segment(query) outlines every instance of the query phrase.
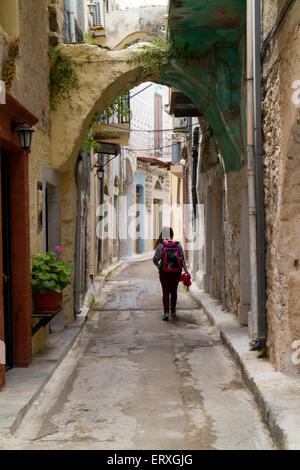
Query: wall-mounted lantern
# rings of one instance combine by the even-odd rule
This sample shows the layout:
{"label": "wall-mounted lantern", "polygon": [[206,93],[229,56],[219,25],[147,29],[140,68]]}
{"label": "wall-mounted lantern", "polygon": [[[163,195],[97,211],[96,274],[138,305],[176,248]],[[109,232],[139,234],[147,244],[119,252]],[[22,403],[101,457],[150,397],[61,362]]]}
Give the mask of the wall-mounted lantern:
{"label": "wall-mounted lantern", "polygon": [[[11,123],[11,130],[13,134],[15,131],[19,134],[19,138],[20,146],[23,150],[30,150],[31,146],[33,129],[28,125],[26,120],[20,122],[12,120]],[[19,126],[22,126],[17,129],[15,129]]]}
{"label": "wall-mounted lantern", "polygon": [[89,10],[90,15],[92,15],[96,13],[96,4],[95,2],[91,2],[87,5]]}
{"label": "wall-mounted lantern", "polygon": [[97,176],[100,181],[103,179],[104,175],[104,168],[105,167],[101,166],[97,168]]}

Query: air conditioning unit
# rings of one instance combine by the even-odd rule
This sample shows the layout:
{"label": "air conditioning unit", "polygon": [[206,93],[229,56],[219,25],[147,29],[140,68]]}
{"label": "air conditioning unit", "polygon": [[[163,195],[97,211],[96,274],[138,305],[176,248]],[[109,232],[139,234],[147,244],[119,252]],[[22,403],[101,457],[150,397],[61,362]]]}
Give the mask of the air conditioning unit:
{"label": "air conditioning unit", "polygon": [[187,133],[190,131],[189,120],[187,117],[175,117],[174,120],[174,131],[177,132],[183,133]]}

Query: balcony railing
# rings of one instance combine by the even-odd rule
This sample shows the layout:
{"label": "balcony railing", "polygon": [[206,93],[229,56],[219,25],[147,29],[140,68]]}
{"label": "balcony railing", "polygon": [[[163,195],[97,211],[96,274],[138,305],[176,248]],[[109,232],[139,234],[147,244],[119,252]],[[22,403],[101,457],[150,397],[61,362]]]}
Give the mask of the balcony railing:
{"label": "balcony railing", "polygon": [[119,99],[115,107],[115,111],[111,113],[106,112],[99,118],[97,126],[95,128],[94,135],[97,141],[103,141],[118,144],[122,146],[128,145],[130,133],[130,96],[129,91]]}

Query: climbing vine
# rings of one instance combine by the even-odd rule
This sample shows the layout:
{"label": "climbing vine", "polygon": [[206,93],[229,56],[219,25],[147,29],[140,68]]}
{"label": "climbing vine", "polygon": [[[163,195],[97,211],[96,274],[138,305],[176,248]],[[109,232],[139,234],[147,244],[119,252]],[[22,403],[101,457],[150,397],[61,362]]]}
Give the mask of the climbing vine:
{"label": "climbing vine", "polygon": [[188,47],[186,46],[182,48],[175,48],[172,42],[168,41],[160,40],[154,40],[150,43],[139,46],[137,52],[129,62],[129,63],[136,62],[141,63],[143,66],[144,73],[158,66],[165,65],[169,63],[171,59],[174,59],[178,64],[182,65],[186,65],[191,57],[188,53]]}
{"label": "climbing vine", "polygon": [[90,129],[88,135],[83,143],[81,148],[82,152],[86,152],[85,151],[89,152],[91,148],[95,151],[93,152],[98,152],[100,149],[100,144],[95,140],[94,135],[95,127],[97,126],[98,120],[99,119],[95,119],[92,123],[90,127]]}
{"label": "climbing vine", "polygon": [[167,64],[172,54],[172,45],[170,42],[161,40],[153,40],[152,43],[146,44],[138,47],[138,52],[131,61],[134,61],[143,64],[143,70],[146,72],[150,70],[159,65]]}
{"label": "climbing vine", "polygon": [[58,46],[50,51],[50,72],[49,81],[50,99],[51,109],[56,110],[58,105],[65,100],[71,102],[71,97],[70,90],[79,88],[79,80],[76,68],[80,66],[79,64],[72,61],[72,59],[63,53],[61,47]]}
{"label": "climbing vine", "polygon": [[97,45],[97,41],[93,36],[92,31],[88,31],[84,36],[84,41],[85,43],[93,45]]}
{"label": "climbing vine", "polygon": [[20,39],[16,38],[14,40],[10,41],[10,42],[8,46],[8,51],[6,59],[3,64],[2,70],[2,74],[1,79],[5,82],[6,88],[9,91],[11,88],[13,79],[15,78],[16,70],[15,60],[18,54],[19,50],[19,40]]}

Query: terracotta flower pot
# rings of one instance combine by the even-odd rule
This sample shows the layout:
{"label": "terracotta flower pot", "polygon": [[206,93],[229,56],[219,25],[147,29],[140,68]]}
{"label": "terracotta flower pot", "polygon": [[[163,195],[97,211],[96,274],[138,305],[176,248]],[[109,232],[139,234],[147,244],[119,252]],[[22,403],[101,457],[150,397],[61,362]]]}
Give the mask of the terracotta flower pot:
{"label": "terracotta flower pot", "polygon": [[62,310],[63,308],[63,291],[61,291],[61,292],[57,294],[57,308],[58,310]]}
{"label": "terracotta flower pot", "polygon": [[35,307],[35,311],[41,313],[50,313],[55,314],[58,310],[57,306],[58,304],[58,293],[54,291],[48,291],[43,294],[36,292],[33,294]]}

